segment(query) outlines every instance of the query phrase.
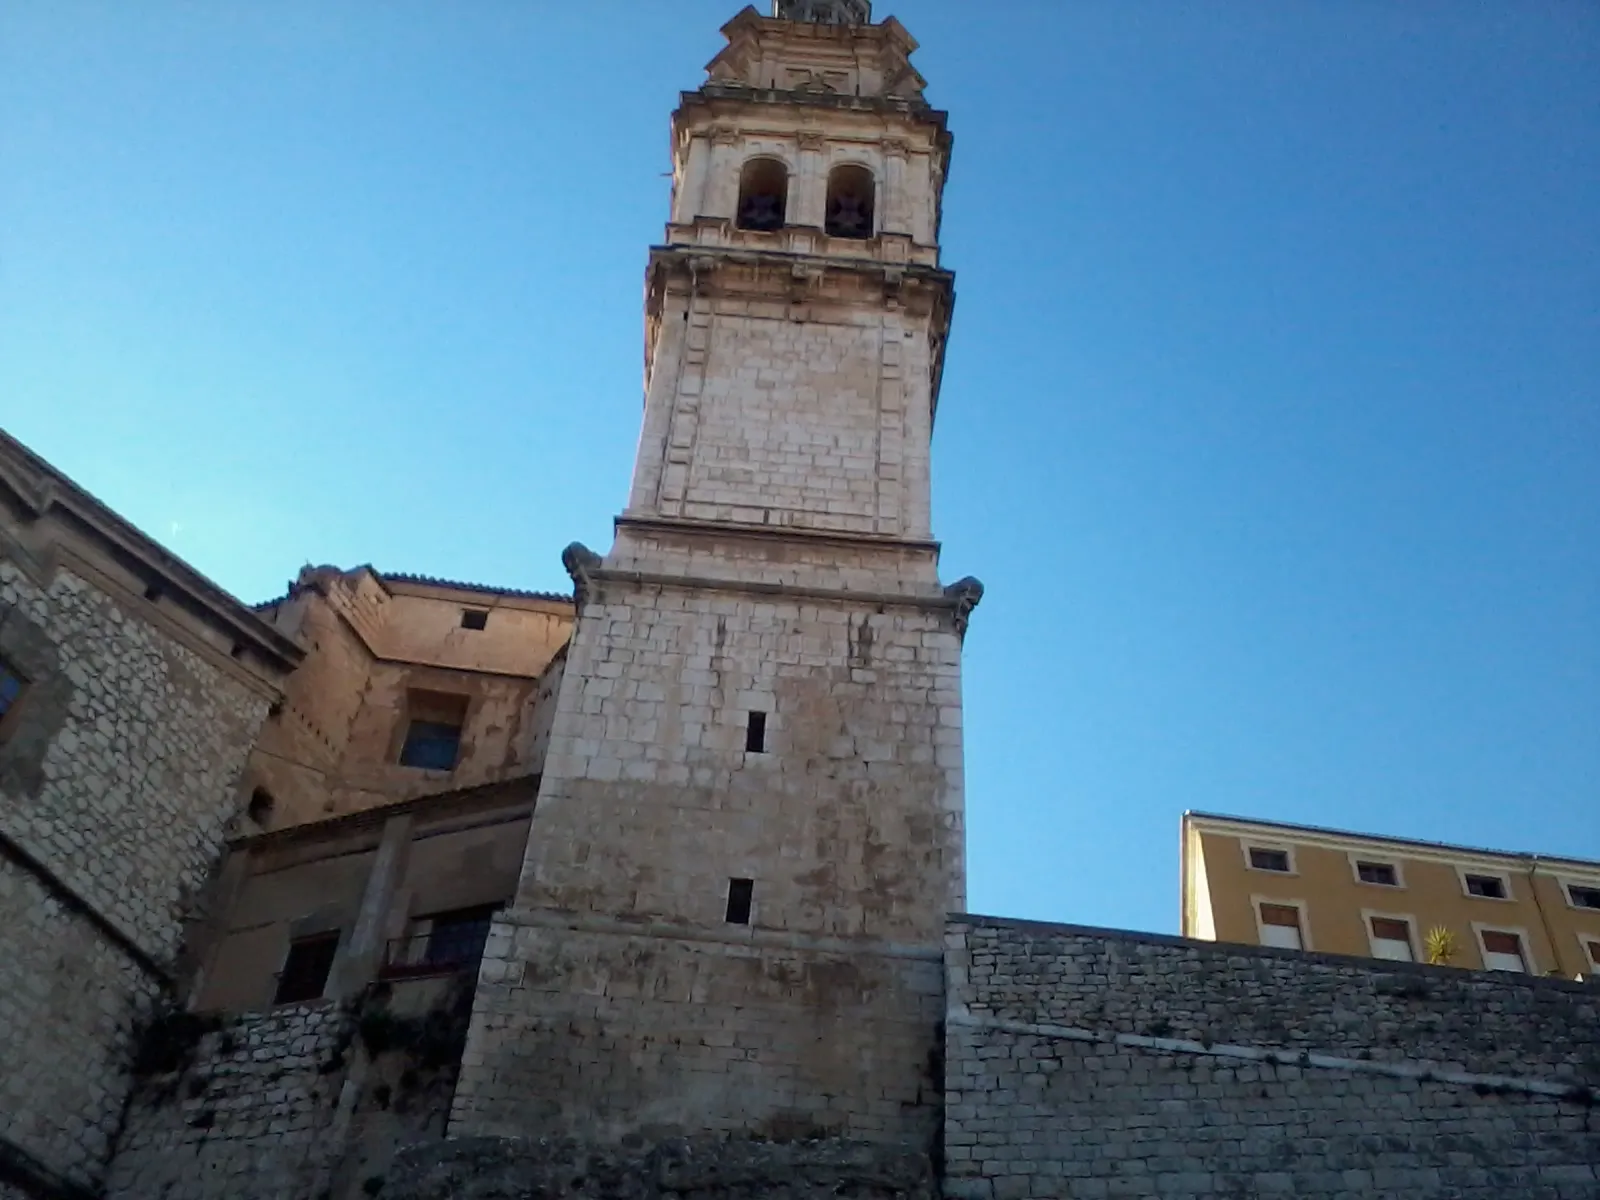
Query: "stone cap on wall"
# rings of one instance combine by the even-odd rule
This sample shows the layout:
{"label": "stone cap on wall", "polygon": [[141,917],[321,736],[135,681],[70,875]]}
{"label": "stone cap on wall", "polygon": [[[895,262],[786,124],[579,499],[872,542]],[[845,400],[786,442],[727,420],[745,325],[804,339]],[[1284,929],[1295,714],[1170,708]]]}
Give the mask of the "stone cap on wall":
{"label": "stone cap on wall", "polygon": [[294,641],[272,627],[250,607],[154,540],[9,434],[0,429],[0,503],[14,508],[28,527],[59,525],[55,532],[45,527],[24,538],[34,555],[44,555],[67,540],[62,534],[74,534],[117,573],[133,575],[145,585],[145,598],[174,604],[233,645],[235,659],[247,652],[273,675],[282,676],[301,662],[303,651]]}

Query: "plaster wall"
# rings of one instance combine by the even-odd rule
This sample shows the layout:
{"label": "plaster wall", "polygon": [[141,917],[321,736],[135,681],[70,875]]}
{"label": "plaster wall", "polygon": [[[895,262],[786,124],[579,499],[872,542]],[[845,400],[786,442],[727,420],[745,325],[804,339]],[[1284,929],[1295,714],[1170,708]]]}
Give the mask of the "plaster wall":
{"label": "plaster wall", "polygon": [[[1408,922],[1416,960],[1424,959],[1427,931],[1440,926],[1454,932],[1457,949],[1454,965],[1474,969],[1484,966],[1478,931],[1486,928],[1516,932],[1535,974],[1553,973],[1570,979],[1600,971],[1600,926],[1600,909],[1581,908],[1572,902],[1570,884],[1600,889],[1600,865],[1484,852],[1305,833],[1264,826],[1254,832],[1189,828],[1190,895],[1203,888],[1207,900],[1194,908],[1209,907],[1217,940],[1247,943],[1260,942],[1256,905],[1264,901],[1298,906],[1308,949],[1354,955],[1371,955],[1370,918],[1375,915]],[[1252,869],[1247,852],[1252,845],[1289,851],[1290,872]],[[1468,894],[1462,878],[1467,871],[1501,877],[1507,896],[1501,900]],[[1362,882],[1354,869],[1357,860],[1386,864],[1395,867],[1397,886]]]}
{"label": "plaster wall", "polygon": [[[289,681],[282,711],[268,724],[250,762],[249,789],[263,788],[275,801],[265,828],[281,828],[537,771],[539,752],[533,724],[540,679],[571,628],[570,607],[563,602],[431,584],[383,581],[365,568],[349,572],[317,567],[304,572],[287,598],[271,607],[272,620],[306,644],[307,660]],[[411,715],[407,697],[414,689],[464,698],[466,709],[460,752],[452,771],[401,766],[398,761]],[[484,630],[461,626],[463,610],[489,612]]]}

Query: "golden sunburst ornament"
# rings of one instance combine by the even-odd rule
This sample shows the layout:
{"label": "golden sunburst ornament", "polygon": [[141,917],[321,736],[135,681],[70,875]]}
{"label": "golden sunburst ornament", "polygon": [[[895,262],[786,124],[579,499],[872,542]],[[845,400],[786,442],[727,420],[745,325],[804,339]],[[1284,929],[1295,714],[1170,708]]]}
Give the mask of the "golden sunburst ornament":
{"label": "golden sunburst ornament", "polygon": [[1427,932],[1424,943],[1427,963],[1434,965],[1451,965],[1458,951],[1458,943],[1456,935],[1450,928],[1437,926]]}

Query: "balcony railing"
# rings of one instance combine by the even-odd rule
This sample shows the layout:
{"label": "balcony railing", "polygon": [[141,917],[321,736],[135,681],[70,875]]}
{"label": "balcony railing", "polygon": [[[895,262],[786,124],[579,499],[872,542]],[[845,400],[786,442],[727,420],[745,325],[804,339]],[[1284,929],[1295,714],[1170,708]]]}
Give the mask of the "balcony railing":
{"label": "balcony railing", "polygon": [[391,978],[449,973],[474,968],[481,959],[492,919],[492,913],[487,911],[467,917],[434,919],[431,930],[387,941],[381,975]]}

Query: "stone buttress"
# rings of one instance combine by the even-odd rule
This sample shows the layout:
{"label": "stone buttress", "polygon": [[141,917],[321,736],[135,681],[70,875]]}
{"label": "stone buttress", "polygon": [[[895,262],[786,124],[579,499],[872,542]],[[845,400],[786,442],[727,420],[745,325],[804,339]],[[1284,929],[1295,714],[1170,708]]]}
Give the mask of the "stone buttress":
{"label": "stone buttress", "polygon": [[942,588],[929,518],[929,444],[954,290],[936,245],[950,137],[908,59],[916,44],[895,20],[870,25],[864,2],[779,5],[787,19],[744,10],[724,27],[728,43],[674,115],[671,221],[646,270],[646,406],[632,488],[609,555],[569,549],[579,611],[518,894],[491,933],[450,1133],[565,1136],[612,1142],[710,1131],[790,1136],[823,1130],[882,1143],[928,1147],[939,1123],[942,921],[964,903],[960,653],[967,616],[982,590],[973,580]]}

